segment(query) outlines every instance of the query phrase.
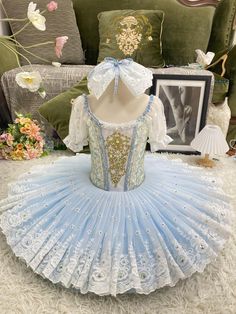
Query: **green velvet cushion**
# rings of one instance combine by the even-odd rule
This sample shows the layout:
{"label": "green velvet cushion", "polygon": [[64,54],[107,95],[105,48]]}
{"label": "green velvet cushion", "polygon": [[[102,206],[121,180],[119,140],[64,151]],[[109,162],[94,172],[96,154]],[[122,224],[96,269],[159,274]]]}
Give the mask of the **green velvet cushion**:
{"label": "green velvet cushion", "polygon": [[208,51],[219,52],[217,51],[223,50],[227,48],[231,45],[233,38],[233,36],[234,32],[232,31],[234,22],[234,17],[236,13],[236,0],[221,0],[217,7],[214,17],[211,35],[208,48]]}
{"label": "green velvet cushion", "polygon": [[[209,66],[209,70],[222,75],[224,71],[223,62],[223,57],[228,57],[227,54],[228,56],[229,49],[226,49],[216,52],[214,57],[210,65]],[[227,73],[226,74],[227,76]]]}
{"label": "green velvet cushion", "polygon": [[230,50],[228,54],[228,58],[226,64],[226,74],[228,77],[230,81],[229,93],[228,100],[229,106],[231,110],[231,114],[234,119],[234,123],[231,120],[228,132],[227,139],[229,141],[232,139],[236,139],[236,121],[235,123],[236,115],[236,46],[235,46]]}
{"label": "green velvet cushion", "polygon": [[[3,74],[3,73],[7,71],[18,67],[18,61],[17,63],[18,58],[10,49],[5,46],[10,46],[11,49],[15,49],[15,45],[2,37],[0,37],[0,79]],[[8,123],[12,122],[11,120],[11,116],[2,90],[1,83],[0,85],[0,129],[4,129],[7,127]]]}
{"label": "green velvet cushion", "polygon": [[227,77],[230,81],[229,92],[229,96],[228,100],[229,102],[229,106],[231,110],[231,113],[233,117],[236,117],[236,46],[235,46],[229,51],[228,56],[228,58],[226,62],[226,75]]}
{"label": "green velvet cushion", "polygon": [[[225,67],[226,71],[224,77],[228,79],[229,81],[229,89],[228,96],[229,106],[231,110],[232,116],[236,117],[236,46],[233,47],[228,49],[226,49],[221,51],[217,53],[212,61],[213,64],[215,61],[220,59],[223,55],[227,54],[228,56],[227,61],[226,59]],[[221,73],[222,71],[222,61],[220,61],[220,62],[210,69],[211,70],[217,73]]]}
{"label": "green velvet cushion", "polygon": [[[232,47],[233,48],[223,50],[217,53],[215,57],[212,62],[212,63],[217,60],[222,56],[226,54],[228,55],[228,57],[226,61],[225,66],[226,71],[224,77],[228,79],[229,81],[228,102],[231,112],[232,117],[236,117],[236,46]],[[235,137],[236,131],[236,125],[231,122],[228,133],[227,138],[229,140]],[[214,67],[210,69],[215,72],[220,73],[222,72],[222,62],[220,62],[215,66]]]}
{"label": "green velvet cushion", "polygon": [[[46,10],[44,14],[46,21],[46,31],[41,31],[39,30],[31,24],[24,29],[24,31],[20,32],[16,35],[16,39],[24,46],[28,46],[49,41],[52,41],[52,44],[44,45],[28,49],[33,53],[52,62],[53,61],[59,61],[60,63],[73,64],[84,64],[84,56],[81,42],[80,35],[76,21],[75,14],[72,5],[71,0],[57,0],[58,6],[57,10],[49,13],[46,6],[50,1],[48,0],[39,0],[37,1],[32,1],[38,3],[36,9],[40,9],[40,12]],[[16,0],[12,1],[6,0],[2,0],[8,16],[10,17],[19,19],[27,17],[28,6],[31,1],[29,0]],[[58,59],[54,51],[55,39],[61,36],[68,36],[68,40],[63,49],[62,56]],[[47,62],[32,55],[28,54],[20,48],[20,52],[27,56],[31,63],[45,64]],[[10,24],[11,29],[14,33],[21,29],[25,22],[19,21],[11,21]],[[20,57],[21,64],[24,65],[29,63],[22,57]]]}
{"label": "green velvet cushion", "polygon": [[206,52],[210,36],[215,8],[211,6],[199,7],[190,8],[181,4],[176,0],[123,0],[115,1],[105,0],[101,1],[93,0],[73,0],[77,21],[81,36],[83,47],[85,51],[86,59],[86,64],[96,64],[98,55],[99,39],[97,15],[101,12],[115,10],[125,10],[129,9],[136,10],[159,10],[164,11],[165,15],[162,40],[163,47],[163,57],[166,64],[183,65],[194,62],[196,58],[195,53],[195,49],[200,49]]}
{"label": "green velvet cushion", "polygon": [[[1,77],[3,73],[14,68],[18,67],[18,61],[17,63],[18,57],[10,50],[16,48],[14,44],[6,39],[5,39],[2,37],[0,37],[0,77]],[[10,49],[8,48],[9,46],[10,48]]]}
{"label": "green velvet cushion", "polygon": [[232,139],[236,140],[236,123],[234,122],[235,123],[230,123],[227,135],[227,139],[228,143],[232,140],[234,140]]}
{"label": "green velvet cushion", "polygon": [[214,87],[212,101],[214,104],[223,102],[225,98],[227,95],[229,88],[229,80],[223,77],[216,73],[213,73],[214,75],[215,82]]}
{"label": "green velvet cushion", "polygon": [[100,38],[98,62],[100,62],[106,57],[113,57],[117,59],[121,59],[130,57],[135,61],[147,67],[164,67],[164,61],[162,57],[162,45],[161,41],[162,27],[164,18],[164,14],[162,11],[154,10],[116,10],[114,11],[101,12],[98,16],[99,24],[99,34]]}
{"label": "green velvet cushion", "polygon": [[64,139],[68,135],[69,131],[68,126],[69,128],[69,122],[71,111],[71,99],[78,97],[84,93],[88,93],[87,84],[87,78],[84,79],[67,91],[62,93],[40,106],[39,111],[42,116],[50,123],[57,132],[61,139]]}

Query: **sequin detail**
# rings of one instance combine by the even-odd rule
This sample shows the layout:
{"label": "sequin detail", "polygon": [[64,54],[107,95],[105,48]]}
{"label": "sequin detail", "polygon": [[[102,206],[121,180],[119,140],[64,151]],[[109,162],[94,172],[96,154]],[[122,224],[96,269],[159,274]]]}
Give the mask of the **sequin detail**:
{"label": "sequin detail", "polygon": [[109,171],[113,185],[116,187],[119,182],[121,178],[121,177],[125,175],[126,165],[130,148],[131,138],[127,136],[122,134],[118,131],[116,131],[106,138],[106,145],[109,163]]}

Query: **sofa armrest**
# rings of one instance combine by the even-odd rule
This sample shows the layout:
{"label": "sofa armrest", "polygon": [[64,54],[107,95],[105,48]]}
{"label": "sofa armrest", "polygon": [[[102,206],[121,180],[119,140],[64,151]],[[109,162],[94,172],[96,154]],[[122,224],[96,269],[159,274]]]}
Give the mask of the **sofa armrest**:
{"label": "sofa armrest", "polygon": [[17,68],[19,65],[19,61],[18,57],[12,50],[12,49],[16,49],[14,44],[8,40],[2,37],[0,37],[0,77],[1,77],[3,73],[14,68]]}

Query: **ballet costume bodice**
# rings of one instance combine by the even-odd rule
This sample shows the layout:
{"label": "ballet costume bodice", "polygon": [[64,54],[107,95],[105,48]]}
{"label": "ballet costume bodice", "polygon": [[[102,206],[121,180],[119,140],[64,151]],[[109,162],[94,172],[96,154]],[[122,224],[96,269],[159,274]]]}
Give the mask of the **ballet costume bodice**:
{"label": "ballet costume bodice", "polygon": [[144,111],[137,119],[126,123],[118,124],[105,122],[100,120],[91,112],[87,95],[84,95],[74,100],[71,117],[70,133],[64,140],[65,144],[74,151],[80,151],[83,147],[89,143],[91,154],[91,170],[90,177],[93,184],[102,189],[109,191],[127,191],[136,188],[143,182],[145,177],[144,166],[144,158],[147,139],[150,143],[152,150],[157,150],[165,147],[171,141],[170,137],[166,135],[166,123],[162,103],[158,98],[151,95]]}

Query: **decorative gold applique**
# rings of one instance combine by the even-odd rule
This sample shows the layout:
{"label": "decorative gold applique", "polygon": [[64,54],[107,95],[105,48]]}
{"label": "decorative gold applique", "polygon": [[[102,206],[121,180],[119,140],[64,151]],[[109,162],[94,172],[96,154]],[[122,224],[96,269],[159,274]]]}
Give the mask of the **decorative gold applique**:
{"label": "decorative gold applique", "polygon": [[[113,24],[117,30],[117,34],[115,36],[116,42],[119,48],[125,56],[132,56],[134,52],[144,44],[153,40],[152,36],[152,27],[150,23],[148,18],[144,15],[139,15],[133,16],[121,16],[117,17],[113,20]],[[106,43],[110,43],[110,37],[114,36],[112,34],[106,38]]]}
{"label": "decorative gold applique", "polygon": [[133,16],[127,16],[119,23],[122,27],[120,34],[117,34],[115,37],[120,50],[125,54],[123,55],[132,55],[134,51],[138,49],[139,44],[142,38],[142,33],[139,32],[139,28],[137,27],[138,23],[137,19]]}
{"label": "decorative gold applique", "polygon": [[108,155],[109,163],[109,171],[111,178],[111,180],[115,187],[116,187],[120,180],[123,175],[125,175],[125,168],[127,161],[130,148],[130,144],[131,140],[130,137],[124,135],[117,131],[116,131],[106,138],[106,146]]}

